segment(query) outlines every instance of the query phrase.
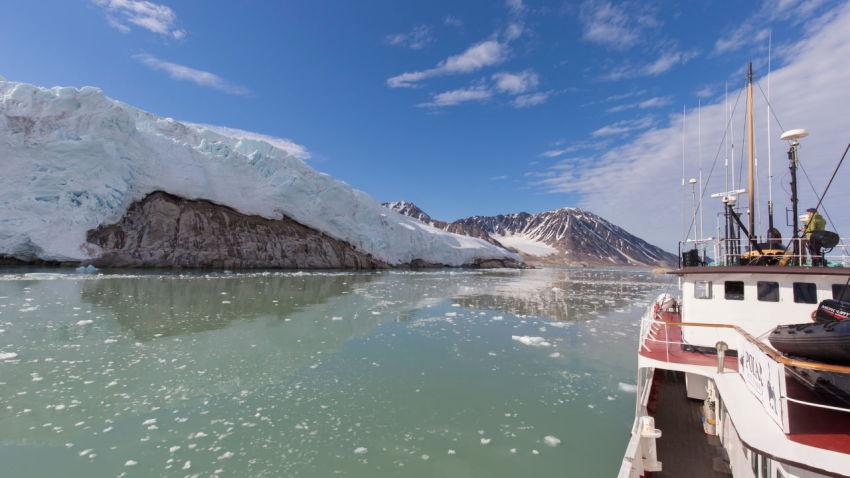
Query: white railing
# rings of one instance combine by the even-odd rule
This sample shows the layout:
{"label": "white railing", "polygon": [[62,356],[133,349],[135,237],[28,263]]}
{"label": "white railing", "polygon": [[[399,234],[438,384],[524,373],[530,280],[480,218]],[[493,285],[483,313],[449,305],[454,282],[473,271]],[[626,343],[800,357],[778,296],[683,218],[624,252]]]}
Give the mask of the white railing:
{"label": "white railing", "polygon": [[709,266],[750,265],[770,265],[803,266],[808,267],[821,265],[850,267],[850,238],[840,238],[837,244],[832,248],[824,249],[820,255],[813,256],[809,250],[810,241],[804,238],[783,238],[769,239],[760,237],[755,240],[757,248],[747,238],[729,239],[700,239],[681,241],[679,245],[680,252],[679,257],[682,261],[682,253],[696,249],[699,254],[699,260]]}
{"label": "white railing", "polygon": [[[685,327],[704,327],[731,330],[735,331],[740,338],[738,348],[742,349],[745,343],[750,345],[764,355],[765,360],[770,360],[778,367],[780,379],[784,382],[786,374],[785,367],[791,367],[791,376],[799,376],[800,371],[817,374],[839,374],[850,381],[850,366],[836,365],[804,360],[793,359],[784,356],[766,344],[756,339],[738,326],[727,324],[721,324],[686,322],[669,322],[658,320],[656,313],[643,317],[641,325],[641,337],[639,345],[639,351],[653,351],[653,345],[663,346],[665,351],[662,357],[656,354],[653,359],[670,363],[689,363],[681,358],[681,354],[671,354],[671,348],[677,348],[681,351],[682,346],[689,345],[682,340],[671,340],[671,331]],[[818,403],[787,396],[784,383],[780,393],[775,394],[784,402],[790,402],[801,405],[846,413],[850,413],[850,408],[823,403]],[[788,429],[787,420],[781,427],[786,433]],[[726,360],[736,360],[726,356]],[[739,369],[737,372],[746,378]],[[682,334],[673,334],[680,338]],[[654,310],[654,306],[650,306],[650,310]],[[751,388],[752,393],[758,394]]]}

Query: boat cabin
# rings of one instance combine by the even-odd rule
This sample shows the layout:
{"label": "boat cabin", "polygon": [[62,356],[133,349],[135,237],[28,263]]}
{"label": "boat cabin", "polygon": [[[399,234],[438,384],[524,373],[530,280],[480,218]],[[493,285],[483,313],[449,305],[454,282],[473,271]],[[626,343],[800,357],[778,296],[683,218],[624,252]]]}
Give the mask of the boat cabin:
{"label": "boat cabin", "polygon": [[[829,299],[838,300],[844,292],[844,300],[850,300],[850,290],[845,290],[850,268],[844,267],[817,268],[807,267],[745,266],[707,267],[686,267],[669,272],[680,277],[682,298],[681,321],[686,322],[736,325],[754,337],[763,337],[778,325],[795,324],[809,321],[821,301]],[[712,328],[686,327],[683,332],[684,341],[694,346],[709,349],[715,348],[718,341],[723,340],[730,349],[736,349],[736,333],[732,330],[725,331]]]}

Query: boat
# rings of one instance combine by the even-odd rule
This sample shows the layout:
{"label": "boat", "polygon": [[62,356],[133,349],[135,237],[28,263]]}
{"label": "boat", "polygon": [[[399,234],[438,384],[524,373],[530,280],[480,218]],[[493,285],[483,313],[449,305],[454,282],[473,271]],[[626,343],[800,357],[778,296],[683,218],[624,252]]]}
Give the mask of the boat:
{"label": "boat", "polygon": [[837,320],[830,322],[819,322],[777,326],[769,336],[770,344],[776,349],[786,355],[799,357],[823,362],[850,365],[850,320]]}
{"label": "boat", "polygon": [[[796,185],[799,144],[809,133],[802,129],[786,131],[780,138],[787,142],[791,192],[792,233],[782,238],[772,220],[772,198],[768,201],[769,229],[762,237],[755,232],[754,209],[753,78],[750,64],[746,80],[749,175],[745,186],[712,195],[721,200],[723,228],[715,239],[698,236],[679,242],[679,265],[670,271],[671,289],[652,302],[641,319],[638,339],[635,417],[617,478],[662,477],[717,477],[776,478],[850,477],[850,364],[845,340],[850,336],[850,321],[839,319],[842,301],[850,297],[850,242],[837,236],[829,252],[806,252],[807,241],[800,232]],[[698,207],[695,203],[691,226],[697,221],[697,210],[702,210],[702,193]],[[746,209],[736,201],[741,194],[747,194]],[[832,316],[825,312],[832,305]]]}

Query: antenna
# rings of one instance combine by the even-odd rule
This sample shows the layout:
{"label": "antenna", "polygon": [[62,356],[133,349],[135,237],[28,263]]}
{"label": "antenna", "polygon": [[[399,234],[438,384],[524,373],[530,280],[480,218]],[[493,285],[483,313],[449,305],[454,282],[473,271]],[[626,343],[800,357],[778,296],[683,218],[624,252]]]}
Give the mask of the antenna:
{"label": "antenna", "polygon": [[682,222],[682,230],[687,234],[685,206],[685,110],[685,105],[683,105],[682,122],[682,159],[681,191],[681,200]]}
{"label": "antenna", "polygon": [[704,217],[702,205],[703,187],[703,181],[701,157],[701,98],[698,102],[698,161],[699,201],[698,208],[700,216],[699,219],[699,238],[704,239]]}
{"label": "antenna", "polygon": [[[729,140],[725,134],[723,138],[724,146],[724,189],[729,191]],[[724,119],[723,130],[727,129],[729,122],[728,88],[728,82],[725,82],[725,101]]]}
{"label": "antenna", "polygon": [[[793,219],[793,238],[797,239],[800,233],[799,228],[798,201],[797,190],[797,178],[796,173],[798,160],[797,155],[797,149],[799,145],[799,140],[808,136],[808,131],[804,129],[795,129],[784,132],[780,137],[781,140],[790,141],[790,147],[788,153],[790,176],[791,196]],[[800,257],[801,252],[799,241],[793,240],[793,257]]]}
{"label": "antenna", "polygon": [[771,233],[774,231],[773,210],[773,202],[772,187],[773,179],[771,145],[772,140],[771,129],[771,110],[770,93],[771,89],[770,85],[771,73],[772,30],[769,34],[768,61],[767,90],[767,143],[768,165],[768,226]]}

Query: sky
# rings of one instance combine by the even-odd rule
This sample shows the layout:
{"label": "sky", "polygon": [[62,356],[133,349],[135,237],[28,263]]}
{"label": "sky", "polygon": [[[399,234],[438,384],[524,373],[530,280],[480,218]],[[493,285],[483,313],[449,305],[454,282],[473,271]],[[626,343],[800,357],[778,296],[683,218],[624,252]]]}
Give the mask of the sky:
{"label": "sky", "polygon": [[[597,0],[550,2],[530,0],[396,2],[391,0],[267,2],[96,0],[5,0],[0,23],[0,76],[42,86],[97,86],[113,98],[154,113],[184,121],[249,130],[296,143],[309,164],[383,201],[412,200],[436,219],[451,220],[467,216],[544,211],[568,206],[586,208],[671,251],[691,224],[692,190],[681,179],[704,176],[703,236],[716,236],[717,201],[708,195],[740,186],[743,143],[745,67],[752,60],[755,73],[756,144],[759,179],[758,231],[766,229],[766,196],[772,188],[777,222],[786,234],[785,208],[788,203],[787,144],[777,139],[782,129],[805,127],[812,133],[801,146],[800,157],[810,181],[801,176],[802,209],[814,205],[850,138],[850,94],[850,3],[823,0],[609,2]],[[834,230],[850,236],[850,163],[844,165],[824,202]],[[769,115],[765,99],[769,89],[772,109]]]}

